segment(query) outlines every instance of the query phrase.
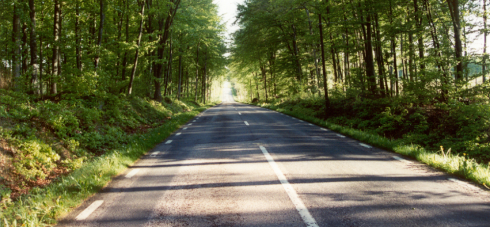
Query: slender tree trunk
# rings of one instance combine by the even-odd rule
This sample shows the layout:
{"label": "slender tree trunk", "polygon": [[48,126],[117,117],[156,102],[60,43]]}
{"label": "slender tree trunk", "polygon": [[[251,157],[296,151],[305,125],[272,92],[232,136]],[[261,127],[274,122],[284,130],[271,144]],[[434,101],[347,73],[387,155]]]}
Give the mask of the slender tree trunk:
{"label": "slender tree trunk", "polygon": [[264,85],[265,99],[266,103],[268,100],[267,84],[267,78],[265,65],[263,65],[260,67],[262,75],[264,81]]}
{"label": "slender tree trunk", "polygon": [[378,67],[379,84],[380,88],[380,95],[385,98],[385,87],[384,82],[385,78],[385,71],[384,69],[382,47],[379,25],[378,16],[379,15],[375,14],[375,27],[376,33],[375,31],[376,37],[376,59]]}
{"label": "slender tree trunk", "polygon": [[181,47],[179,47],[179,79],[178,84],[177,97],[179,101],[181,96],[182,79],[183,72],[182,59],[183,52]]}
{"label": "slender tree trunk", "polygon": [[16,3],[15,2],[13,12],[14,10],[13,21],[12,40],[14,44],[13,53],[12,57],[14,82],[14,86],[18,91],[20,83],[21,65],[21,54],[22,48],[21,44],[20,23],[20,10],[19,3]]}
{"label": "slender tree trunk", "polygon": [[35,7],[34,0],[29,0],[29,4],[30,14],[29,12],[31,25],[30,28],[30,46],[31,68],[32,66],[31,84],[32,88],[35,94],[40,94],[39,85],[39,77],[38,79],[39,71],[39,67],[37,46],[36,21],[36,12]]}
{"label": "slender tree trunk", "polygon": [[455,78],[456,82],[460,81],[460,80],[463,76],[463,72],[462,45],[461,32],[459,4],[459,0],[447,0],[450,11],[453,24],[454,33],[455,45],[455,56],[457,61]]}
{"label": "slender tree trunk", "polygon": [[97,44],[97,51],[95,61],[95,70],[97,70],[100,60],[100,56],[102,39],[104,27],[105,17],[104,4],[104,0],[99,0],[100,8],[100,19],[98,35]]}
{"label": "slender tree trunk", "polygon": [[330,100],[329,101],[328,91],[328,87],[326,74],[327,74],[325,62],[325,55],[323,38],[323,34],[322,17],[320,13],[319,16],[319,26],[320,36],[321,56],[322,61],[323,77],[324,96],[325,100],[325,118],[328,118],[329,114]]}
{"label": "slender tree trunk", "polygon": [[197,102],[198,86],[199,70],[199,50],[200,42],[198,42],[196,53],[196,71],[195,88],[195,92],[194,101]]}
{"label": "slender tree trunk", "polygon": [[487,15],[486,4],[486,0],[483,0],[483,8],[484,12],[483,16],[484,26],[484,37],[483,56],[483,62],[482,69],[483,79],[482,77],[483,83],[486,81],[486,62],[487,56],[486,52],[487,46]]}
{"label": "slender tree trunk", "polygon": [[[126,18],[125,33],[125,43],[128,44],[129,42],[129,0],[126,0],[126,7],[125,14]],[[127,49],[125,49],[122,64],[122,72],[121,77],[122,81],[125,81],[126,79],[126,74],[128,58],[128,53]],[[152,33],[153,31],[153,29],[151,25],[151,19],[153,18],[148,18],[149,27],[148,31],[149,29],[148,33]]]}
{"label": "slender tree trunk", "polygon": [[203,54],[205,55],[204,64],[203,72],[202,87],[202,100],[205,105],[206,101],[206,90],[207,74],[207,51]]}
{"label": "slender tree trunk", "polygon": [[79,24],[80,14],[80,0],[76,0],[76,9],[75,28],[75,33],[76,51],[76,61],[77,69],[81,71],[82,70],[81,55],[81,47],[80,28]]}
{"label": "slender tree trunk", "polygon": [[377,87],[376,85],[376,81],[374,67],[374,62],[372,44],[372,34],[371,21],[371,17],[370,13],[367,14],[365,25],[361,26],[364,28],[364,26],[366,31],[365,44],[365,53],[366,75],[369,89],[372,95],[375,96]]}
{"label": "slender tree trunk", "polygon": [[165,82],[164,95],[167,96],[168,94],[168,85],[170,84],[172,75],[172,65],[173,53],[172,40],[172,36],[170,32],[169,39],[169,53],[168,68],[167,68],[168,70],[166,74]]}
{"label": "slender tree trunk", "polygon": [[134,62],[130,77],[130,81],[128,87],[128,94],[131,95],[132,91],[133,82],[135,77],[136,72],[138,63],[139,52],[139,48],[140,48],[143,30],[144,20],[144,15],[145,5],[144,1],[139,1],[139,3],[141,7],[140,15],[141,17],[139,29],[139,33],[137,42],[137,46],[135,56]]}
{"label": "slender tree trunk", "polygon": [[54,26],[53,33],[54,40],[53,45],[52,69],[51,86],[50,93],[53,94],[57,94],[57,82],[59,75],[59,37],[60,31],[59,33],[60,27],[59,21],[60,19],[60,12],[61,12],[59,0],[54,0],[54,13],[53,22]]}
{"label": "slender tree trunk", "polygon": [[28,60],[28,56],[27,39],[27,24],[23,22],[22,27],[22,66],[22,72],[21,70],[22,75],[26,75],[27,73],[28,67],[28,63],[27,58]]}

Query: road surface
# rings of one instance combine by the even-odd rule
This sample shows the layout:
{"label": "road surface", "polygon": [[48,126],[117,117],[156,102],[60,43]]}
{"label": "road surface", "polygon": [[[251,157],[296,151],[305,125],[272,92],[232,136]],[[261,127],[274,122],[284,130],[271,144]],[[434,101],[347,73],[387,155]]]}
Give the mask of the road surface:
{"label": "road surface", "polygon": [[450,176],[418,163],[401,159],[395,154],[371,147],[331,131],[273,111],[234,102],[229,91],[223,97],[223,103],[204,112],[178,130],[165,141],[156,147],[100,192],[59,222],[59,226],[278,226],[490,226],[490,193],[460,181],[449,180]]}

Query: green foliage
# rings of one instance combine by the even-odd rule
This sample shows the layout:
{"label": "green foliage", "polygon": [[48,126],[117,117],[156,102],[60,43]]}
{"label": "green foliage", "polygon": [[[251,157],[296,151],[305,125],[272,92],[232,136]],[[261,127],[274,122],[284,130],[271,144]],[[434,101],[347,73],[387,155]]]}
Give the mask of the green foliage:
{"label": "green foliage", "polygon": [[35,140],[28,140],[21,143],[19,147],[20,151],[15,157],[13,165],[18,173],[27,178],[32,180],[37,179],[44,179],[51,171],[51,170],[57,166],[56,163],[61,157],[55,152],[52,149],[49,145],[41,141],[33,139]]}
{"label": "green foliage", "polygon": [[[13,123],[13,127],[0,127],[0,134],[16,148],[13,165],[16,172],[24,178],[34,180],[43,179],[51,173],[53,169],[61,165],[73,171],[67,176],[63,176],[44,188],[32,188],[29,194],[23,195],[14,201],[10,201],[11,189],[0,185],[0,203],[4,206],[0,213],[0,226],[14,225],[33,226],[43,226],[56,224],[56,218],[77,206],[87,198],[97,192],[115,176],[123,171],[151,148],[165,139],[176,129],[210,106],[173,100],[171,104],[163,104],[150,100],[134,97],[103,95],[78,98],[66,98],[58,102],[44,101],[30,104],[25,108],[20,106],[21,102],[12,93],[1,97],[9,103],[0,105],[13,109],[17,107],[29,110],[22,115],[36,116],[38,124],[52,131],[44,132],[24,117],[6,118]],[[131,131],[141,127],[148,128],[148,131]]]}
{"label": "green foliage", "polygon": [[[333,116],[326,121],[315,116],[315,110],[319,107],[311,104],[319,102],[315,99],[285,101],[275,100],[269,103],[259,103],[255,105],[285,113],[338,132],[369,144],[408,156],[448,172],[468,179],[486,186],[490,186],[490,169],[489,162],[490,146],[488,138],[489,128],[488,106],[482,105],[466,105],[455,102],[451,104],[438,106],[436,110],[426,110],[408,105],[402,105],[398,102],[374,101],[370,99],[367,103],[333,100],[334,103],[344,103],[344,106],[333,106]],[[344,114],[338,109],[357,109],[359,112],[348,112]],[[435,117],[441,121],[434,121]],[[444,147],[450,148],[444,151]]]}

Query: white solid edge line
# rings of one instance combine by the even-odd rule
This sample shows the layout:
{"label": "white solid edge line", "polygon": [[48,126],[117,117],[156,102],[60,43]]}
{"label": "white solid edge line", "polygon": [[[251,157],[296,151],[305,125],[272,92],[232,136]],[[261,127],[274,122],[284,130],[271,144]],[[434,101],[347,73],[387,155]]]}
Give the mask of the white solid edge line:
{"label": "white solid edge line", "polygon": [[131,178],[132,177],[139,172],[139,169],[135,169],[131,171],[124,177],[127,178]]}
{"label": "white solid edge line", "polygon": [[249,126],[249,123],[246,121],[243,122],[248,126]]}
{"label": "white solid edge line", "polygon": [[402,162],[409,163],[411,162],[407,160],[399,157],[397,156],[391,156],[396,160],[401,161]]}
{"label": "white solid edge line", "polygon": [[176,136],[179,136],[183,133],[177,133]]}
{"label": "white solid edge line", "polygon": [[338,134],[336,134],[338,137],[345,138],[345,136]]}
{"label": "white solid edge line", "polygon": [[360,145],[367,148],[371,149],[372,147],[368,145],[363,143],[359,143],[359,145]]}
{"label": "white solid edge line", "polygon": [[448,178],[448,180],[462,185],[466,187],[470,188],[474,190],[481,190],[480,188],[464,181],[459,180],[454,178]]}
{"label": "white solid edge line", "polygon": [[173,140],[169,140],[164,144],[168,144],[172,143]]}
{"label": "white solid edge line", "polygon": [[310,213],[294,189],[290,184],[275,162],[272,157],[264,147],[260,145],[260,148],[278,178],[288,195],[292,202],[295,206],[300,215],[307,227],[319,227],[316,221]]}
{"label": "white solid edge line", "polygon": [[78,215],[75,219],[79,221],[82,220],[86,220],[84,219],[88,218],[101,204],[102,206],[103,200],[98,200],[94,202],[82,212]]}

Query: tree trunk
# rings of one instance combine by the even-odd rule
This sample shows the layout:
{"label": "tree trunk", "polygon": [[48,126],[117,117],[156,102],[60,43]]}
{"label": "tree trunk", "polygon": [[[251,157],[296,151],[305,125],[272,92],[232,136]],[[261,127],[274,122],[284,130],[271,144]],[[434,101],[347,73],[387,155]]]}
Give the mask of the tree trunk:
{"label": "tree trunk", "polygon": [[380,93],[381,97],[385,97],[385,87],[384,82],[385,72],[383,62],[382,46],[380,32],[379,23],[377,14],[375,14],[375,18],[376,40],[376,51],[375,49],[376,55],[376,60],[378,68],[379,83],[380,89]]}
{"label": "tree trunk", "polygon": [[[126,17],[125,34],[125,43],[128,44],[129,42],[129,1],[127,0],[126,3],[126,9],[125,13]],[[126,79],[126,71],[128,59],[128,53],[127,49],[125,49],[123,58],[122,67],[122,73],[121,77],[122,81],[125,81]],[[148,33],[152,33],[153,31],[151,24],[151,18],[148,18],[149,22],[149,29]],[[151,40],[151,36],[149,39]]]}
{"label": "tree trunk", "polygon": [[21,66],[21,56],[22,48],[21,44],[20,23],[20,8],[17,2],[14,4],[13,27],[12,36],[12,40],[14,44],[13,53],[12,57],[14,82],[14,87],[18,90],[20,82]]}
{"label": "tree trunk", "polygon": [[260,67],[262,75],[264,81],[264,85],[265,99],[266,103],[268,100],[267,84],[267,80],[266,71],[265,65],[264,65]]}
{"label": "tree trunk", "polygon": [[447,0],[450,11],[453,24],[454,33],[455,45],[455,55],[457,62],[455,78],[456,82],[458,83],[463,76],[463,68],[462,49],[461,28],[460,21],[459,4],[459,0]]}
{"label": "tree trunk", "polygon": [[319,26],[320,36],[321,56],[322,61],[323,77],[323,81],[325,104],[325,118],[328,118],[329,114],[330,101],[328,95],[328,87],[326,74],[325,55],[323,38],[323,34],[322,17],[320,13],[319,16]]}
{"label": "tree trunk", "polygon": [[100,56],[102,39],[104,26],[105,19],[104,4],[104,0],[99,0],[100,8],[100,19],[98,35],[97,44],[97,51],[95,61],[95,70],[97,70],[100,60]]}
{"label": "tree trunk", "polygon": [[198,42],[196,54],[196,71],[195,88],[195,94],[194,101],[197,102],[198,86],[199,70],[199,50],[200,42]]}
{"label": "tree trunk", "polygon": [[418,4],[417,0],[414,0],[414,11],[416,16],[416,20],[418,39],[419,59],[420,62],[421,60],[420,67],[421,73],[424,74],[425,72],[424,54],[423,29],[422,25],[423,19],[423,15],[422,17],[420,10],[419,12]]}
{"label": "tree trunk", "polygon": [[39,73],[39,65],[37,49],[37,44],[36,39],[37,41],[36,26],[36,12],[35,7],[34,0],[29,0],[30,16],[30,24],[31,22],[30,31],[30,46],[31,68],[32,66],[31,84],[32,88],[35,94],[40,94],[39,79],[38,77]]}
{"label": "tree trunk", "polygon": [[81,55],[81,47],[80,28],[79,24],[80,14],[80,0],[76,0],[76,9],[75,28],[75,33],[76,51],[76,61],[77,69],[81,71],[82,70]]}
{"label": "tree trunk", "polygon": [[486,0],[483,0],[483,6],[484,14],[483,12],[484,30],[484,37],[483,56],[483,62],[482,69],[483,79],[482,77],[483,83],[486,81],[486,62],[487,56],[486,52],[487,46],[487,17],[486,4]]}
{"label": "tree trunk", "polygon": [[139,50],[141,43],[142,35],[143,31],[144,19],[144,15],[145,5],[144,1],[138,1],[141,6],[140,16],[141,16],[139,31],[138,39],[137,41],[137,45],[134,62],[130,77],[130,81],[128,87],[128,94],[131,96],[133,83],[136,72],[137,66],[138,64]]}
{"label": "tree trunk", "polygon": [[366,71],[366,75],[368,83],[369,90],[373,96],[375,96],[377,87],[376,85],[376,81],[374,67],[374,62],[372,44],[372,35],[371,20],[371,16],[369,12],[366,18],[366,22],[362,27],[366,30],[365,45],[365,57]]}
{"label": "tree trunk", "polygon": [[60,17],[60,12],[61,12],[59,0],[54,0],[54,10],[53,25],[54,23],[53,35],[54,39],[53,41],[52,70],[51,86],[50,93],[53,94],[57,94],[57,85],[56,81],[58,80],[59,74],[59,37],[60,23],[59,25]]}
{"label": "tree trunk", "polygon": [[183,48],[179,47],[179,79],[178,84],[177,97],[179,101],[181,96],[182,79],[183,71],[182,73],[183,68],[182,63],[182,56],[183,54],[182,49]]}

